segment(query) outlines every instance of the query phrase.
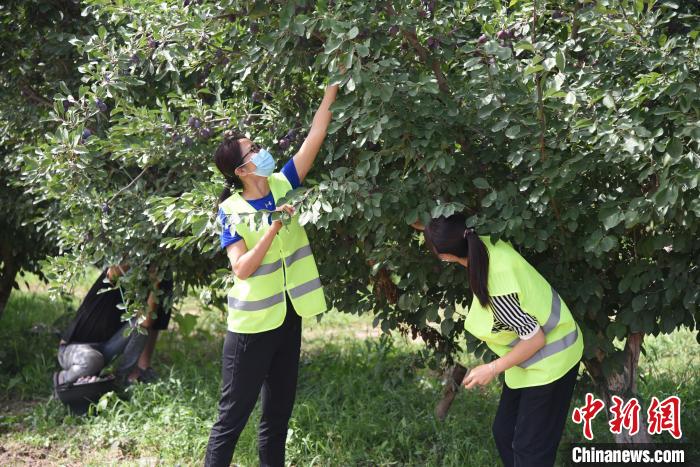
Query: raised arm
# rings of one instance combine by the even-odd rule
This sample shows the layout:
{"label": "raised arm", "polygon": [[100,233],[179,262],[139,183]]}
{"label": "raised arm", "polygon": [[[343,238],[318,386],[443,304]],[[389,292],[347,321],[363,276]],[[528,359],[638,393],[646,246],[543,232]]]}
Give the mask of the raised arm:
{"label": "raised arm", "polygon": [[300,181],[304,180],[315,160],[322,144],[326,136],[328,127],[332,116],[330,109],[331,104],[335,101],[338,89],[338,85],[332,85],[327,87],[322,101],[314,117],[311,127],[307,136],[296,155],[293,159]]}

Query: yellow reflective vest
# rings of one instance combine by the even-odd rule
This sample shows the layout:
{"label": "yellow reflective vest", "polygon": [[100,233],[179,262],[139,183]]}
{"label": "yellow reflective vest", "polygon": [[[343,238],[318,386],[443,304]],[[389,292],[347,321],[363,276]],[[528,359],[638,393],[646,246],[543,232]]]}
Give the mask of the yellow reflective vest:
{"label": "yellow reflective vest", "polygon": [[[288,294],[297,313],[305,319],[328,310],[316,263],[304,228],[298,223],[298,214],[293,216],[292,221],[278,232],[257,270],[245,280],[234,276],[234,284],[228,294],[228,317],[227,324],[230,331],[241,333],[257,333],[277,328],[283,323],[286,312],[286,295]],[[248,215],[256,210],[237,192],[219,204],[232,225],[245,242],[248,249],[253,248],[270,226],[265,220],[260,226],[251,221],[254,216]],[[275,203],[293,187],[282,173],[275,173],[268,178],[270,187]]]}
{"label": "yellow reflective vest", "polygon": [[[489,253],[488,289],[490,296],[496,296],[517,293],[522,309],[537,320],[545,335],[545,346],[529,359],[505,371],[505,383],[512,389],[544,385],[559,379],[581,360],[583,348],[583,338],[579,328],[566,304],[546,280],[508,243],[500,240],[493,244],[487,236],[480,236]],[[469,309],[465,322],[466,330],[483,341],[499,356],[507,354],[519,341],[518,335],[513,331],[492,332],[494,322],[493,313],[490,307],[483,307],[475,296]]]}

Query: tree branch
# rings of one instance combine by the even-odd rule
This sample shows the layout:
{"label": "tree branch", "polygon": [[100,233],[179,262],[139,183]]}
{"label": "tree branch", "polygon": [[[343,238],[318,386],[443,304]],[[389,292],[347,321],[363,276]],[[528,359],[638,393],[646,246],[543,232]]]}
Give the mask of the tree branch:
{"label": "tree branch", "polygon": [[[540,126],[540,136],[539,140],[540,154],[540,160],[542,161],[546,160],[545,147],[545,123],[546,125],[544,114],[542,88],[542,73],[538,72],[535,77],[538,106],[538,119]],[[531,40],[534,46],[536,42],[537,7],[537,0],[533,0],[532,24],[531,31]]]}
{"label": "tree branch", "polygon": [[[430,53],[418,40],[415,30],[401,30],[404,37],[413,47],[422,62],[431,67],[438,83],[438,85],[441,91],[448,94],[450,93],[449,87],[446,79],[438,61],[432,57]],[[390,0],[386,4],[386,11],[388,16],[396,16],[396,13]]]}
{"label": "tree branch", "polygon": [[143,176],[150,167],[151,166],[146,166],[129,184],[121,189],[116,193],[106,202],[108,205],[123,192],[130,188],[132,186],[133,186],[136,181]]}
{"label": "tree branch", "polygon": [[21,90],[22,94],[30,99],[36,103],[49,107],[53,107],[52,101],[39,94],[37,91],[28,84],[21,85]]}

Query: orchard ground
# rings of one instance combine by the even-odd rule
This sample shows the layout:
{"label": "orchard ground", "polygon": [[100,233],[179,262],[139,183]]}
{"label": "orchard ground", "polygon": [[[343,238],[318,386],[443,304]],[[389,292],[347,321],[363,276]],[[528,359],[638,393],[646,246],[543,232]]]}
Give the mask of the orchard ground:
{"label": "orchard ground", "polygon": [[[192,333],[183,335],[172,320],[171,330],[161,336],[153,363],[162,378],[155,384],[134,386],[129,402],[107,395],[88,417],[72,417],[60,403],[51,399],[50,373],[56,369],[56,331],[62,328],[96,274],[90,275],[76,290],[72,299],[52,304],[43,286],[33,279],[13,294],[0,327],[0,465],[106,465],[201,465],[210,428],[216,416],[220,379],[219,373],[224,321],[219,311],[202,311],[194,298],[184,300],[181,312],[200,316]],[[444,424],[437,421],[432,413],[442,391],[439,375],[418,365],[419,343],[385,336],[371,326],[371,317],[330,312],[318,323],[311,319],[305,326],[297,401],[290,425],[286,460],[293,465],[438,465],[483,466],[499,464],[490,426],[498,402],[500,383],[489,386],[485,391],[460,391]],[[682,425],[684,438],[690,442],[700,440],[700,349],[693,333],[682,329],[671,335],[648,338],[640,366],[640,388],[643,416],[652,396],[680,395],[682,402]],[[243,465],[257,465],[256,428],[260,413],[257,407],[241,437],[233,462]],[[610,441],[605,417],[600,413],[593,424],[596,441]],[[562,443],[582,441],[581,427],[568,422]],[[580,406],[588,388],[584,382],[578,386],[573,404]],[[460,360],[469,366],[478,362],[466,354]],[[567,457],[564,447],[559,452],[558,465]],[[654,440],[671,440],[662,435]]]}

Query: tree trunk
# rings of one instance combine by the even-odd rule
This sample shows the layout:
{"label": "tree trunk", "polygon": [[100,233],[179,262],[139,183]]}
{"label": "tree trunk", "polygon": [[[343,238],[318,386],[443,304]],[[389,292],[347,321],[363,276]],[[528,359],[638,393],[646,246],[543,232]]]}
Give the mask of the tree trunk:
{"label": "tree trunk", "polygon": [[17,263],[8,248],[3,248],[3,255],[0,259],[2,266],[0,270],[0,320],[2,317],[3,313],[12,291],[18,269]]}
{"label": "tree trunk", "polygon": [[610,409],[613,405],[612,397],[617,396],[623,399],[624,403],[635,396],[642,406],[639,415],[639,430],[634,436],[630,436],[628,430],[623,428],[620,434],[613,434],[615,442],[619,444],[634,443],[650,443],[651,439],[647,431],[646,413],[643,401],[639,399],[637,389],[638,367],[640,353],[644,335],[640,333],[628,334],[624,350],[624,365],[620,372],[604,375],[600,361],[587,361],[586,365],[597,386],[599,394],[601,394],[605,403],[605,410],[609,420],[611,416]]}

